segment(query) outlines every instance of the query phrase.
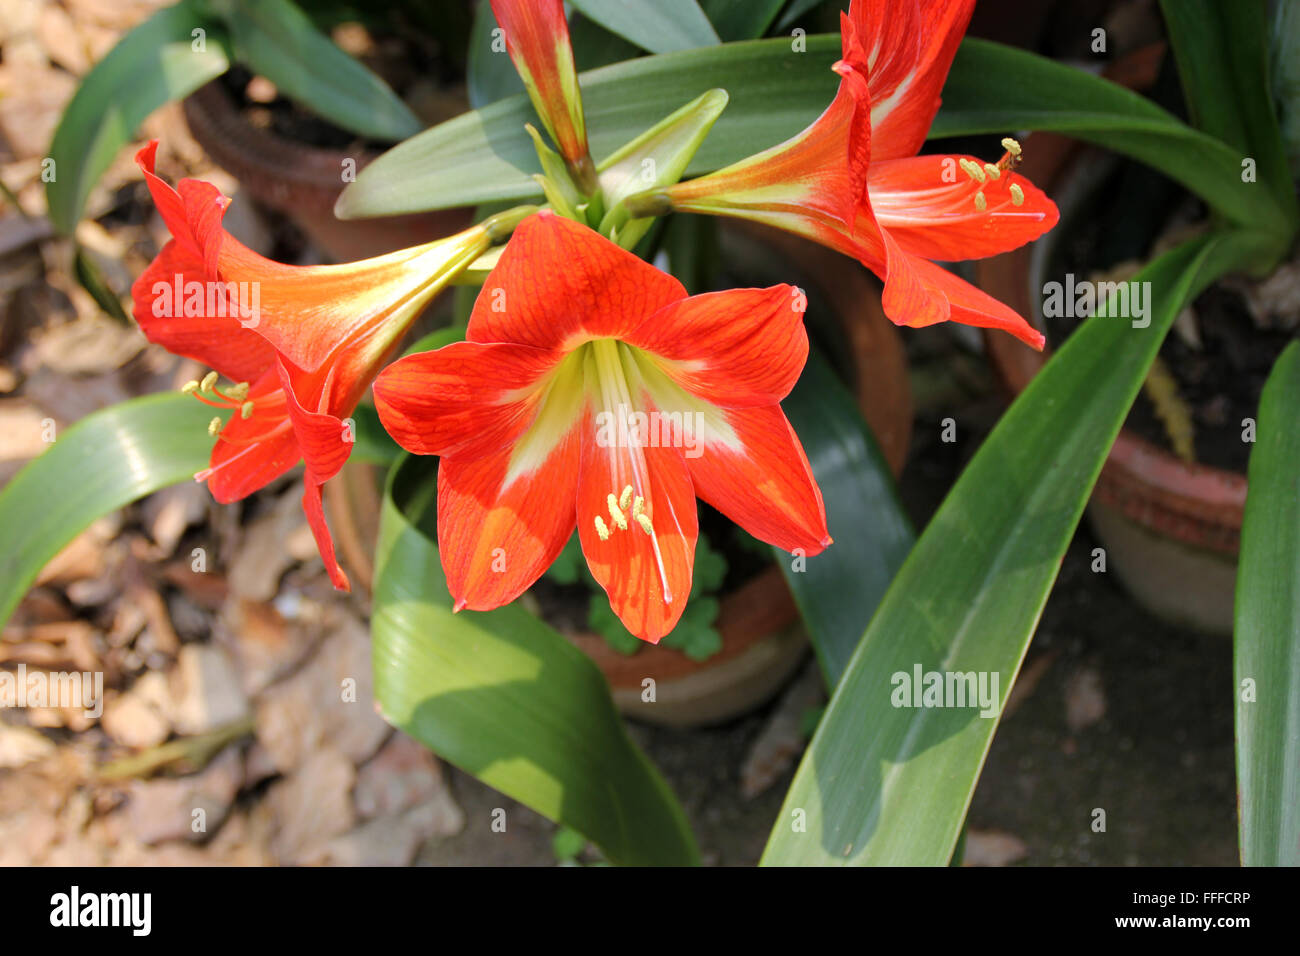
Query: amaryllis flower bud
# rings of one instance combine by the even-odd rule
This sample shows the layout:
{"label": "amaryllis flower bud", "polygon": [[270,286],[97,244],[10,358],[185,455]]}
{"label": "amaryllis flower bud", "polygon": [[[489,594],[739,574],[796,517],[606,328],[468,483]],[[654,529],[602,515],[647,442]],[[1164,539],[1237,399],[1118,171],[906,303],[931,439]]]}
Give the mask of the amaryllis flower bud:
{"label": "amaryllis flower bud", "polygon": [[507,50],[546,129],[570,167],[578,186],[589,194],[595,187],[595,169],[589,154],[582,103],[562,0],[491,0],[492,10],[503,32]]}

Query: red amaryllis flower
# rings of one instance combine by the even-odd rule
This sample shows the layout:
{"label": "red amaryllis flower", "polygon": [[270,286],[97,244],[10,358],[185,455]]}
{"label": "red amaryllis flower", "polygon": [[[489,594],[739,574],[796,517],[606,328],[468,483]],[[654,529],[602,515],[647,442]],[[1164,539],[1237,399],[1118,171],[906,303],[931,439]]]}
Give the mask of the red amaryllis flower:
{"label": "red amaryllis flower", "polygon": [[507,50],[544,125],[582,186],[589,192],[595,185],[595,170],[589,155],[580,91],[562,0],[491,0],[492,10],[504,34]]}
{"label": "red amaryllis flower", "polygon": [[627,629],[654,643],[676,625],[690,590],[697,529],[696,495],[765,542],[813,556],[830,543],[822,500],[801,445],[777,403],[794,387],[808,349],[797,290],[785,285],[687,297],[682,284],[583,226],[545,211],[524,221],[511,239],[477,301],[464,342],[400,359],[375,380],[375,398],[381,419],[391,435],[412,453],[442,455],[438,476],[438,537],[441,558],[456,609],[489,610],[517,598],[552,563],[577,525],[585,558]]}
{"label": "red amaryllis flower", "polygon": [[[355,440],[348,417],[421,308],[461,268],[490,245],[489,230],[481,225],[454,237],[366,261],[336,266],[296,267],[274,262],[254,253],[221,228],[228,200],[210,183],[184,178],[174,190],[154,173],[156,140],[136,154],[152,195],[173,237],[133,286],[134,316],[147,337],[174,353],[196,359],[215,371],[184,389],[229,418],[214,417],[209,430],[216,438],[209,467],[195,478],[206,481],[217,500],[227,504],[258,490],[303,459],[306,473],[303,506],[334,586],[347,590],[348,581],[338,565],[322,509],[321,486],[343,466]],[[218,386],[219,375],[232,380],[230,385]]]}
{"label": "red amaryllis flower", "polygon": [[1003,140],[1007,151],[996,165],[969,156],[913,155],[923,142],[939,105],[941,89],[974,5],[974,0],[855,0],[842,18],[842,58],[833,68],[843,77],[835,101],[813,125],[789,141],[718,172],[631,200],[630,205],[644,214],[659,207],[755,219],[809,237],[856,258],[884,279],[883,308],[894,323],[917,327],[948,320],[1005,330],[1040,349],[1044,338],[1017,313],[929,260],[956,261],[996,255],[1035,239],[1058,222],[1057,207],[1013,168],[1021,151],[1015,140]]}

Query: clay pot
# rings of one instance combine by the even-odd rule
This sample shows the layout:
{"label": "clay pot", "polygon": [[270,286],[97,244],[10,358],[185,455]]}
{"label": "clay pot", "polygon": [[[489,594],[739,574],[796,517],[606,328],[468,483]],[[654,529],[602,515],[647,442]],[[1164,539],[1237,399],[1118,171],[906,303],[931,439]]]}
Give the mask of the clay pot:
{"label": "clay pot", "polygon": [[182,108],[192,135],[214,161],[233,176],[259,202],[290,217],[316,245],[340,263],[368,258],[449,235],[471,226],[471,209],[449,209],[409,215],[342,221],[333,216],[334,203],[345,186],[344,171],[358,172],[380,154],[364,149],[347,152],[301,144],[250,124],[219,78],[205,85],[185,99]]}
{"label": "clay pot", "polygon": [[[1212,633],[1231,634],[1237,555],[1247,487],[1245,475],[1209,466],[1189,464],[1124,428],[1112,446],[1087,509],[1094,532],[1106,550],[1107,562],[1140,605],[1169,622]],[[1054,236],[1050,233],[1034,245],[976,264],[977,285],[1042,326],[1040,294]],[[1063,221],[1079,211],[1074,181],[1082,174],[1077,161],[1088,148],[1061,136],[1039,133],[1028,139],[1023,173],[1059,201]],[[985,333],[989,357],[1009,390],[1018,395],[1050,356],[1038,353],[1006,335]],[[1153,83],[1162,45],[1141,50],[1120,64],[1118,81],[1139,89]]]}

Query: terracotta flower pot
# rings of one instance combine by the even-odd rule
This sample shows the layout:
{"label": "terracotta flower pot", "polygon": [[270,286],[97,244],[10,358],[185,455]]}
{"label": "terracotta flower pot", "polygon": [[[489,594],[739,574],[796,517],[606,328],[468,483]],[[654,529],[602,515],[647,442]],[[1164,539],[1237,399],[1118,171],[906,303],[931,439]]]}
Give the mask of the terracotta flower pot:
{"label": "terracotta flower pot", "polygon": [[364,149],[348,152],[297,143],[268,130],[251,125],[220,79],[210,82],[185,99],[182,107],[192,135],[214,161],[237,179],[250,194],[265,205],[289,216],[309,238],[336,261],[352,261],[372,257],[455,233],[471,225],[471,210],[460,208],[408,215],[341,221],[333,215],[334,204],[345,185],[344,170],[359,171],[380,154]]}
{"label": "terracotta flower pot", "polygon": [[[1107,568],[1114,570],[1138,602],[1164,620],[1213,633],[1231,634],[1237,553],[1247,488],[1245,475],[1211,466],[1188,464],[1124,427],[1111,449],[1087,509],[1092,526],[1107,553]],[[976,264],[977,284],[1013,307],[1043,328],[1040,292],[1053,238],[1052,232],[1037,244]],[[1079,213],[1079,190],[1071,188],[1086,147],[1064,137],[1040,133],[1028,139],[1023,172],[1055,197],[1062,208],[1062,222]],[[1010,392],[1018,395],[1048,359],[1005,335],[985,334],[989,356]],[[1139,51],[1119,65],[1117,80],[1139,89],[1153,83],[1163,44]]]}

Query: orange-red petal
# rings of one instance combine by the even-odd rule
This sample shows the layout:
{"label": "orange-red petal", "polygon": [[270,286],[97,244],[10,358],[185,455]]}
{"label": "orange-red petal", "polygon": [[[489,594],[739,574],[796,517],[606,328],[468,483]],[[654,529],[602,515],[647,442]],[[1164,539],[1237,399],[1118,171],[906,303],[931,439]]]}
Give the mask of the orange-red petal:
{"label": "orange-red petal", "polygon": [[562,359],[562,353],[511,343],[456,342],[437,350],[406,356],[386,368],[373,383],[376,407],[385,429],[403,448],[415,454],[457,456],[469,459],[480,457],[513,443],[528,425],[539,398],[538,382]]}
{"label": "orange-red petal", "polygon": [[513,450],[510,446],[472,461],[447,456],[440,460],[438,479],[438,536],[440,556],[455,609],[490,610],[514,600],[551,565],[573,532],[575,520],[574,506],[578,477],[580,423],[576,423],[567,436],[553,446],[541,464],[506,483]]}
{"label": "orange-red petal", "polygon": [[236,410],[223,425],[213,449],[208,469],[196,476],[207,483],[215,499],[222,504],[239,500],[260,489],[296,465],[301,458],[297,440],[289,420],[278,370],[273,367],[267,369],[251,386],[247,399],[253,402],[253,413],[246,420]]}
{"label": "orange-red petal", "polygon": [[1032,347],[1041,350],[1045,344],[1045,337],[1013,309],[945,269],[924,259],[914,258],[912,264],[922,282],[948,301],[951,321],[976,327],[996,329],[1010,333]]}
{"label": "orange-red petal", "polygon": [[[880,228],[887,230],[903,251],[928,259],[950,262],[987,257],[1009,251],[1036,239],[1057,224],[1059,214],[1056,205],[1026,178],[1010,170],[1001,170],[997,179],[988,176],[983,184],[972,179],[959,165],[963,160],[983,169],[982,161],[970,156],[928,155],[872,163],[869,182],[871,209]],[[1018,205],[1013,198],[1011,187],[1016,186],[1022,199]],[[983,211],[975,203],[976,194],[985,196]]]}
{"label": "orange-red petal", "polygon": [[152,197],[169,230],[190,258],[199,262],[208,278],[216,278],[218,258],[225,234],[221,224],[225,209],[231,201],[211,184],[200,180],[182,179],[175,190],[154,173],[158,140],[153,140],[136,153],[136,161],[143,173]]}
{"label": "orange-red petal", "polygon": [[[630,448],[612,444],[603,448],[588,434],[583,442],[577,492],[577,522],[583,551],[592,574],[607,593],[613,610],[632,634],[654,644],[675,627],[690,594],[698,521],[695,493],[681,449],[669,447]],[[653,533],[647,533],[628,508],[624,513],[627,528],[620,529],[609,507],[608,494],[618,499],[630,484],[634,499],[641,496]],[[600,516],[609,533],[603,540],[594,521]]]}
{"label": "orange-red petal", "polygon": [[774,404],[786,396],[796,383],[807,358],[808,341],[803,322],[804,299],[799,289],[785,284],[763,289],[739,289],[699,295],[677,301],[655,313],[623,340],[662,359],[658,366],[679,385],[712,404],[730,407]]}
{"label": "orange-red petal", "polygon": [[[323,483],[336,475],[349,457],[355,441],[351,428],[345,424],[340,416],[349,416],[354,409],[344,408],[333,410],[319,406],[314,410],[305,406],[296,391],[295,379],[302,379],[302,374],[288,368],[281,359],[276,366],[282,383],[286,407],[305,465],[308,478]],[[327,395],[330,390],[328,380],[323,387],[322,394]]]}
{"label": "orange-red petal", "polygon": [[321,494],[321,483],[314,480],[309,471],[304,478],[304,490],[302,505],[323,562],[332,583],[337,590],[350,591],[349,580],[339,565],[324,513]]}
{"label": "orange-red petal", "polygon": [[687,295],[681,283],[581,224],[545,211],[529,217],[516,229],[479,295],[468,324],[466,339],[472,342],[510,342],[548,350],[569,350],[582,341],[597,337],[617,337],[635,328],[660,308]]}
{"label": "orange-red petal", "polygon": [[704,445],[701,456],[686,459],[696,494],[757,538],[787,551],[801,550],[807,556],[818,554],[831,543],[822,496],[798,437],[778,405],[726,410],[725,416],[741,447],[735,448],[719,442]]}
{"label": "orange-red petal", "polygon": [[178,239],[169,242],[132,286],[133,314],[146,338],[175,354],[195,359],[234,381],[254,382],[271,367],[275,352],[270,344],[255,332],[241,324],[238,304],[230,295],[227,287],[211,282],[191,244]]}
{"label": "orange-red petal", "polygon": [[975,0],[852,0],[849,16],[868,59],[872,133],[871,162],[914,155],[923,144],[940,103],[940,94],[952,62],[974,8]]}

